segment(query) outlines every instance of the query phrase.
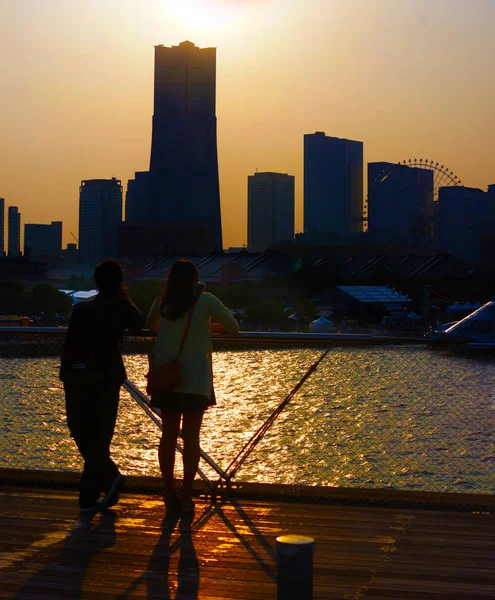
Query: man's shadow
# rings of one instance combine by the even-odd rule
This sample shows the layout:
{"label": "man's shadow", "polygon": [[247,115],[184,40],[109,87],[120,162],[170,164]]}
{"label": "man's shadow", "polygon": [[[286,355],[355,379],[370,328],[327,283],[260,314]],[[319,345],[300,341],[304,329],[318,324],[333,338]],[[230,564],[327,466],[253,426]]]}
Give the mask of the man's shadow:
{"label": "man's shadow", "polygon": [[15,599],[37,596],[47,597],[61,594],[60,583],[64,582],[64,591],[72,598],[83,598],[83,589],[86,572],[93,558],[104,549],[112,547],[116,541],[115,523],[116,513],[110,510],[98,514],[80,515],[72,526],[64,540],[53,547],[50,552],[59,551],[47,564],[30,578],[15,595]]}

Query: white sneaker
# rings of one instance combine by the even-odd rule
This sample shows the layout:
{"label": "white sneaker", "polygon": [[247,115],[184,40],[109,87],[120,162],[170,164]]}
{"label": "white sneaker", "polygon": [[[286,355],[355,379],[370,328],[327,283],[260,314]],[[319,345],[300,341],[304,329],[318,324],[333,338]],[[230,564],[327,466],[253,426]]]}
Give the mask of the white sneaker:
{"label": "white sneaker", "polygon": [[101,503],[101,506],[106,509],[111,507],[118,503],[120,495],[120,492],[125,482],[125,477],[119,473],[115,478],[110,488],[107,492]]}

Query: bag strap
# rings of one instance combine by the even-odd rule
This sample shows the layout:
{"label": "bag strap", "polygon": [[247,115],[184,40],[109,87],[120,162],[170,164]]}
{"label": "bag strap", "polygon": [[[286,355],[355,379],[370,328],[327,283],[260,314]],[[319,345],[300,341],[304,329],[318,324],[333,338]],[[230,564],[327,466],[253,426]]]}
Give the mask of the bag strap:
{"label": "bag strap", "polygon": [[200,293],[196,293],[194,301],[189,313],[184,332],[182,337],[180,346],[177,357],[178,358],[181,356],[185,343],[190,326],[194,310],[201,291],[198,292]]}

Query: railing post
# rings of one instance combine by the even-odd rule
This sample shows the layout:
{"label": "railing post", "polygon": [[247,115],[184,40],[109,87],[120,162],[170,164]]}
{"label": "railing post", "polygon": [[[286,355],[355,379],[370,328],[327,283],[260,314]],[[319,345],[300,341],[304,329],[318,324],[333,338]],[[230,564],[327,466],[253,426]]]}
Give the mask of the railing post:
{"label": "railing post", "polygon": [[313,596],[313,557],[315,546],[314,538],[298,535],[283,535],[276,538],[277,566],[277,600],[312,600]]}

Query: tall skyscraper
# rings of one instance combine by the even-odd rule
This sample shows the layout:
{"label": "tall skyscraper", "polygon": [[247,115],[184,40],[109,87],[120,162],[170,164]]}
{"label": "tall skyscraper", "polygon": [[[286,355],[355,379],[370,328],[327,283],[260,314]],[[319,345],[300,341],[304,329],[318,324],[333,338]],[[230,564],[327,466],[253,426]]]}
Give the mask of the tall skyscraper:
{"label": "tall skyscraper", "polygon": [[279,242],[292,241],[294,237],[294,176],[270,172],[264,172],[248,176],[248,251],[253,252],[262,252],[273,247]]}
{"label": "tall skyscraper", "polygon": [[431,253],[433,249],[434,221],[434,174],[431,170],[384,162],[368,163],[368,234],[378,240],[387,243],[403,242],[407,244],[411,252]]}
{"label": "tall skyscraper", "polygon": [[330,232],[340,234],[346,234],[363,231],[363,142],[326,136],[324,132],[304,135],[304,232]]}
{"label": "tall skyscraper", "polygon": [[4,257],[5,247],[5,237],[4,239],[5,233],[5,202],[4,198],[0,198],[0,257]]}
{"label": "tall skyscraper", "polygon": [[20,242],[21,220],[21,215],[18,210],[18,207],[10,206],[8,209],[8,257],[16,257],[20,256]]}
{"label": "tall skyscraper", "polygon": [[57,221],[50,224],[25,224],[24,229],[24,256],[30,257],[34,261],[39,261],[53,263],[62,258],[62,222]]}
{"label": "tall skyscraper", "polygon": [[167,223],[203,223],[211,226],[212,236],[212,250],[222,250],[222,240],[216,130],[216,48],[201,49],[186,40],[177,46],[166,47],[162,45],[155,47],[155,73],[154,104],[149,189],[149,221]]}
{"label": "tall skyscraper", "polygon": [[96,262],[103,258],[115,257],[117,252],[117,236],[118,226],[122,221],[122,189],[121,180],[113,179],[99,179],[82,181],[80,188],[79,213],[79,254],[81,261]]}

